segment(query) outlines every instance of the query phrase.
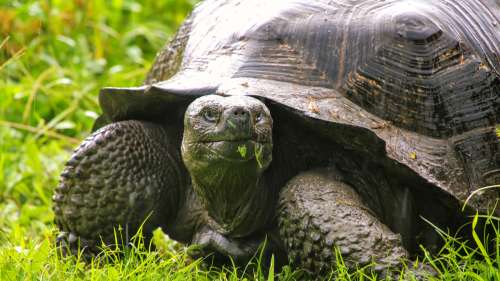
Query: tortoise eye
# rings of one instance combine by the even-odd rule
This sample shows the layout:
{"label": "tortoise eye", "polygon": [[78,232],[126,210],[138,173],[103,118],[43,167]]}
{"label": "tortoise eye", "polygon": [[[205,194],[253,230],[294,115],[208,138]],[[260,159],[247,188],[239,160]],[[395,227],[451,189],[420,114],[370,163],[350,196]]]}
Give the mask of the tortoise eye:
{"label": "tortoise eye", "polygon": [[218,121],[219,117],[219,111],[213,108],[207,108],[209,109],[205,109],[202,113],[202,115],[205,121],[212,123]]}
{"label": "tortoise eye", "polygon": [[260,122],[263,118],[263,116],[262,111],[259,111],[255,116],[255,122]]}

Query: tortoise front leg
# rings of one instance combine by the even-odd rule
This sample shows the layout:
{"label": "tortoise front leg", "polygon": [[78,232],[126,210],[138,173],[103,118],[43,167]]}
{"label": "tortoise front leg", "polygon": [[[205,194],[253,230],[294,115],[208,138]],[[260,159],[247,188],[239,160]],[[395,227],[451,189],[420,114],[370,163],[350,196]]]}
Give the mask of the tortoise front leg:
{"label": "tortoise front leg", "polygon": [[291,261],[316,274],[323,273],[336,265],[336,256],[335,247],[341,253],[345,263],[350,268],[354,268],[374,262],[378,265],[374,269],[384,274],[386,269],[399,266],[408,255],[407,251],[402,247],[401,238],[378,220],[364,204],[359,196],[352,187],[341,181],[333,169],[322,169],[301,173],[289,181],[280,195],[279,215],[278,215],[280,234]]}
{"label": "tortoise front leg", "polygon": [[73,254],[79,248],[87,248],[87,253],[96,253],[102,241],[108,245],[115,244],[115,231],[122,228],[122,237],[118,237],[118,242],[127,243],[143,223],[143,232],[147,239],[156,227],[164,225],[175,217],[183,196],[184,177],[179,153],[172,142],[173,137],[168,135],[164,128],[156,124],[137,121],[124,121],[111,124],[97,131],[85,140],[76,150],[62,173],[60,183],[53,196],[55,217],[55,222],[61,231],[58,242],[65,250],[69,248]]}

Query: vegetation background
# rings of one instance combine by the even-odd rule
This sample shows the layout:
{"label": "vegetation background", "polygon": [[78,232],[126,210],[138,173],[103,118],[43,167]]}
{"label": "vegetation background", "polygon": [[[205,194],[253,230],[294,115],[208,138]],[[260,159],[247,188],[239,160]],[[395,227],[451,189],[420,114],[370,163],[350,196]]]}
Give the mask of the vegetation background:
{"label": "vegetation background", "polygon": [[[229,280],[252,279],[283,280],[304,278],[300,271],[293,271],[287,266],[276,276],[272,270],[266,273],[259,267],[253,271],[237,270],[233,268],[208,268],[199,261],[190,260],[182,249],[158,233],[155,240],[159,251],[150,251],[145,247],[126,249],[106,249],[101,260],[94,260],[89,264],[82,263],[78,257],[61,257],[53,244],[56,234],[51,207],[51,197],[64,163],[78,143],[89,134],[94,121],[100,113],[97,98],[98,90],[105,86],[135,86],[141,84],[156,54],[169,39],[197,0],[135,1],[131,0],[0,0],[0,280]],[[495,252],[485,252],[481,238],[471,247],[443,233],[447,245],[438,257],[426,256],[425,261],[438,270],[440,279],[500,280],[498,266],[500,262],[497,231]],[[339,259],[338,269],[326,278],[372,280],[376,278],[360,269],[349,275]],[[119,251],[126,253],[124,259],[117,256]]]}

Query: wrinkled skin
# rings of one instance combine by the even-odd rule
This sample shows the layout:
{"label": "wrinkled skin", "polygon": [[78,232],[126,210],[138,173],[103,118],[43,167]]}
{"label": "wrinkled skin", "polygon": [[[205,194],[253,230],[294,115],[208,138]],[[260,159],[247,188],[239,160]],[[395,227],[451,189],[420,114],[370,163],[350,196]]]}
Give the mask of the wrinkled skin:
{"label": "wrinkled skin", "polygon": [[[388,269],[398,267],[408,254],[401,244],[401,238],[379,220],[373,211],[365,205],[362,198],[344,179],[340,171],[332,167],[301,172],[295,168],[288,168],[275,175],[269,167],[277,150],[273,149],[273,120],[267,106],[255,98],[243,96],[224,97],[215,95],[209,95],[197,99],[187,107],[184,117],[184,132],[177,148],[175,128],[165,125],[133,120],[114,123],[97,131],[79,147],[67,165],[54,198],[55,221],[62,230],[58,242],[73,252],[79,247],[87,247],[87,253],[96,252],[99,239],[108,244],[114,244],[113,227],[123,226],[129,238],[144,221],[144,235],[148,238],[155,227],[161,227],[174,239],[191,245],[188,252],[196,258],[211,255],[218,260],[230,258],[239,263],[244,263],[254,256],[263,242],[267,241],[266,252],[282,257],[280,263],[289,261],[317,274],[325,272],[335,263],[335,248],[341,252],[349,266],[363,265],[373,261],[381,265],[375,269],[383,273]],[[291,162],[289,167],[300,167],[304,164]],[[98,198],[97,203],[90,203],[93,197]],[[290,150],[292,157],[301,156]],[[272,192],[281,189],[280,195]],[[287,181],[284,186],[274,186]],[[287,152],[279,158],[287,157]]]}
{"label": "wrinkled skin", "polygon": [[190,174],[194,189],[212,219],[211,226],[223,234],[229,234],[234,237],[245,237],[261,227],[258,221],[251,219],[251,214],[255,213],[256,195],[263,188],[260,179],[262,173],[270,164],[272,157],[272,120],[270,114],[265,105],[253,98],[245,97],[234,97],[206,96],[196,100],[186,110],[184,132],[181,151],[183,160]]}

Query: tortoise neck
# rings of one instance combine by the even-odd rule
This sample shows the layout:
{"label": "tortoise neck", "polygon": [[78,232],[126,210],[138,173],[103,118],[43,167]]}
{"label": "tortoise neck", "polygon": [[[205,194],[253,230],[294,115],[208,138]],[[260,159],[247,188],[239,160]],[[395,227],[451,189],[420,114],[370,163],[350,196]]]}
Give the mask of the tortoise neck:
{"label": "tortoise neck", "polygon": [[[267,221],[267,216],[266,203],[268,195],[264,186],[260,181],[261,175],[260,171],[251,167],[243,167],[247,164],[231,165],[224,164],[220,165],[213,164],[207,173],[192,173],[191,178],[194,190],[207,211],[210,218],[209,223],[213,229],[223,234],[235,237],[242,237],[247,236],[261,229]],[[247,165],[255,165],[251,163]]]}

